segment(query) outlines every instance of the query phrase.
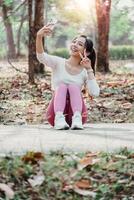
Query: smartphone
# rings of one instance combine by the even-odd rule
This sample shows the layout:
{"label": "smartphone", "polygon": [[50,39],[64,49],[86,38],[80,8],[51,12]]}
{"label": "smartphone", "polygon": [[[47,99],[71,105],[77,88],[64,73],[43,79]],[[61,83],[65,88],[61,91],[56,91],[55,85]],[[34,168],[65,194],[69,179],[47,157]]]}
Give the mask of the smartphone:
{"label": "smartphone", "polygon": [[47,26],[48,26],[53,30],[56,24],[57,24],[57,20],[56,19],[54,20],[51,19],[48,23]]}

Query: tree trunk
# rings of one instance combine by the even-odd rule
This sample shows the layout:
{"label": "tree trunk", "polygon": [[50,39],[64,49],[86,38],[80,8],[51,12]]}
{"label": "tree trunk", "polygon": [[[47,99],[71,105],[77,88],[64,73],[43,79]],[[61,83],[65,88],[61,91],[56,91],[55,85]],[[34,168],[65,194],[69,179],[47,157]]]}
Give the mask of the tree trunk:
{"label": "tree trunk", "polygon": [[28,44],[29,52],[28,58],[29,74],[29,82],[32,84],[34,84],[34,68],[33,53],[33,46],[35,41],[33,41],[33,22],[32,18],[33,10],[33,0],[28,0],[28,8],[29,24],[29,46]]}
{"label": "tree trunk", "polygon": [[9,11],[8,7],[3,3],[5,2],[2,2],[2,8],[4,23],[6,31],[7,43],[8,49],[7,56],[10,58],[14,58],[12,59],[16,58],[16,54],[14,41],[13,34],[12,25],[10,20],[8,16],[8,9]]}
{"label": "tree trunk", "polygon": [[44,0],[38,0],[40,1],[34,0],[28,0],[29,19],[29,82],[34,83],[34,72],[41,73],[43,72],[44,66],[44,65],[39,63],[36,57],[36,34],[39,29],[43,26],[44,22]]}
{"label": "tree trunk", "polygon": [[21,38],[21,32],[23,25],[24,22],[27,18],[27,16],[25,16],[25,11],[26,7],[25,5],[22,11],[20,22],[20,24],[17,34],[17,56],[20,56],[21,54],[20,46]]}
{"label": "tree trunk", "polygon": [[109,32],[110,16],[111,0],[96,0],[96,9],[97,19],[98,35],[98,39],[97,56],[97,71],[103,72],[105,73],[110,72],[109,67],[109,51],[108,47],[109,39]]}
{"label": "tree trunk", "polygon": [[[35,30],[35,34],[34,38],[36,42],[36,34],[39,29],[44,25],[44,0],[38,0],[40,1],[35,0],[35,17],[34,24]],[[35,54],[35,67],[34,69],[36,73],[43,73],[44,71],[44,66],[43,64],[38,62]],[[35,53],[36,51],[36,46],[34,45]],[[44,43],[44,37],[43,39],[43,45]]]}

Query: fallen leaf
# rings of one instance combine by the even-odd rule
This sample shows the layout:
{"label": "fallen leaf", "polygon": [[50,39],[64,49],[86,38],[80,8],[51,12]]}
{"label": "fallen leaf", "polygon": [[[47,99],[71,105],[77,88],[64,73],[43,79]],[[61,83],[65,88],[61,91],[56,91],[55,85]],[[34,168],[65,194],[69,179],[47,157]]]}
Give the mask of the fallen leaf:
{"label": "fallen leaf", "polygon": [[71,184],[64,183],[62,190],[65,191],[69,191],[73,189],[73,185]]}
{"label": "fallen leaf", "polygon": [[84,168],[88,166],[91,166],[99,162],[101,160],[99,159],[96,158],[96,159],[92,157],[96,156],[96,154],[87,154],[87,156],[81,159],[79,162],[77,168],[78,166],[78,170],[82,170]]}
{"label": "fallen leaf", "polygon": [[74,187],[77,187],[81,189],[87,189],[93,187],[91,185],[91,181],[84,179],[77,181],[74,185]]}
{"label": "fallen leaf", "polygon": [[127,159],[127,156],[121,155],[116,155],[113,157],[117,158],[122,159]]}
{"label": "fallen leaf", "polygon": [[104,92],[99,95],[102,97],[111,97],[113,94],[112,93]]}
{"label": "fallen leaf", "polygon": [[114,100],[110,102],[104,102],[103,105],[104,107],[109,108],[113,108],[115,105],[115,100]]}
{"label": "fallen leaf", "polygon": [[39,186],[42,184],[45,179],[45,177],[43,173],[42,172],[41,170],[37,175],[33,176],[33,178],[29,178],[28,181],[32,187]]}
{"label": "fallen leaf", "polygon": [[78,164],[78,169],[81,170],[86,167],[90,165],[92,166],[93,164],[93,158],[91,157],[85,157],[81,159]]}
{"label": "fallen leaf", "polygon": [[126,102],[126,103],[121,104],[121,108],[127,109],[131,109],[132,108],[132,104],[130,102]]}
{"label": "fallen leaf", "polygon": [[78,188],[74,188],[73,190],[78,194],[82,195],[83,196],[89,196],[95,198],[96,197],[96,193],[92,191],[80,189]]}
{"label": "fallen leaf", "polygon": [[14,197],[14,191],[6,184],[0,183],[0,190],[4,192],[6,196],[6,198],[11,199],[15,198]]}
{"label": "fallen leaf", "polygon": [[101,159],[100,158],[97,158],[93,159],[92,165],[93,163],[93,165],[99,162],[100,162]]}
{"label": "fallen leaf", "polygon": [[125,119],[116,119],[115,118],[114,123],[121,123],[125,122]]}
{"label": "fallen leaf", "polygon": [[131,181],[128,179],[121,179],[123,180],[118,180],[118,183],[123,184],[129,183]]}
{"label": "fallen leaf", "polygon": [[113,87],[122,86],[124,84],[126,80],[122,81],[113,81],[107,82],[107,84],[109,87]]}
{"label": "fallen leaf", "polygon": [[77,169],[72,169],[70,173],[70,177],[73,178],[75,176],[77,176],[75,175],[79,172],[78,171]]}
{"label": "fallen leaf", "polygon": [[127,157],[131,159],[132,158],[134,158],[134,153],[131,154]]}
{"label": "fallen leaf", "polygon": [[42,152],[27,152],[27,154],[22,157],[22,161],[24,161],[26,163],[37,164],[38,162],[39,161],[44,159],[44,156]]}
{"label": "fallen leaf", "polygon": [[86,157],[97,157],[99,153],[100,152],[96,152],[94,153],[88,153],[87,152]]}

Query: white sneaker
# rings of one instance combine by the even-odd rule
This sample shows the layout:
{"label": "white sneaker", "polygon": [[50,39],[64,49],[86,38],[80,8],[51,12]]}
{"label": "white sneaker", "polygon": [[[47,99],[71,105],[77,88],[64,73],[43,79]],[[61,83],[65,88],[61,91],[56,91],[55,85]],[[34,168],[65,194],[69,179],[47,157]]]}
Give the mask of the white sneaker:
{"label": "white sneaker", "polygon": [[62,112],[57,112],[55,116],[55,119],[54,124],[55,122],[54,128],[57,130],[64,130],[69,129],[69,126],[65,120],[65,118]]}
{"label": "white sneaker", "polygon": [[73,116],[72,118],[72,122],[71,129],[78,129],[82,130],[83,128],[82,122],[82,118],[81,113],[76,111]]}

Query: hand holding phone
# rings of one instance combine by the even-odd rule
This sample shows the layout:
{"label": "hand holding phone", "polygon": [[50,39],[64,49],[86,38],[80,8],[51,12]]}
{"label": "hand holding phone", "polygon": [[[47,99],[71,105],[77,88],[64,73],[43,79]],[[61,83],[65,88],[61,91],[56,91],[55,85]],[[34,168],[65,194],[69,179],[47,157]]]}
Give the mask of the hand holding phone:
{"label": "hand holding phone", "polygon": [[42,37],[51,35],[53,31],[54,27],[57,23],[57,20],[53,21],[55,20],[52,21],[52,20],[48,23],[46,23],[48,24],[44,26],[37,32],[37,36]]}
{"label": "hand holding phone", "polygon": [[47,23],[49,24],[45,25],[50,28],[52,31],[57,23],[57,20],[52,20],[51,18],[50,22]]}

